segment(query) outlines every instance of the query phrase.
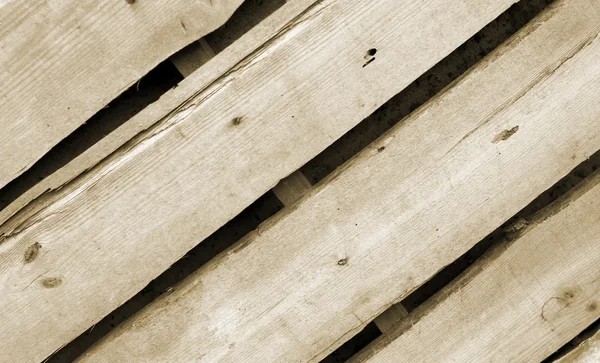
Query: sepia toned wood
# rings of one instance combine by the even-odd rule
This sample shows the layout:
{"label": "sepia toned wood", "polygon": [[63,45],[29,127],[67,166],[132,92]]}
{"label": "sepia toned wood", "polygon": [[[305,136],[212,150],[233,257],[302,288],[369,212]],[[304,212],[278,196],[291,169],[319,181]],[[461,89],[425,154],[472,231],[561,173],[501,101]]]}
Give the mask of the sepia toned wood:
{"label": "sepia toned wood", "polygon": [[[197,43],[192,44],[171,58],[171,60],[183,76],[186,77],[190,75],[215,56],[215,53],[210,46],[204,39],[200,39]],[[289,176],[281,180],[272,190],[285,207],[291,205],[309,190],[312,186],[311,184],[301,171],[296,171]]]}
{"label": "sepia toned wood", "polygon": [[216,55],[213,50],[203,37],[197,42],[191,44],[174,55],[170,58],[173,63],[181,74],[185,77],[187,77],[206,63]]}
{"label": "sepia toned wood", "polygon": [[[44,196],[0,226],[0,254],[1,276],[0,307],[6,315],[0,335],[0,349],[9,360],[40,360],[79,334],[126,301],[191,249],[291,173],[324,149],[510,6],[514,0],[436,1],[421,3],[398,1],[322,0],[311,6],[283,26],[279,32],[207,86],[190,87],[191,81],[179,87],[131,121],[151,126],[87,172]],[[24,256],[37,243],[40,249],[35,259],[24,261]],[[157,119],[144,119],[161,112],[168,104],[171,108]],[[376,59],[370,58],[374,47],[378,48]],[[402,67],[396,66],[397,59],[406,59]],[[218,56],[205,65],[217,62]]]}
{"label": "sepia toned wood", "polygon": [[373,320],[376,325],[380,331],[384,333],[388,331],[395,325],[402,321],[408,314],[407,310],[400,302],[391,306]]}
{"label": "sepia toned wood", "polygon": [[289,206],[293,204],[311,189],[312,185],[301,171],[296,171],[289,176],[281,180],[273,189],[273,191],[277,197],[283,204],[285,206]]}
{"label": "sepia toned wood", "polygon": [[122,146],[131,139],[165,117],[174,109],[178,108],[197,92],[207,87],[224,73],[228,72],[259,47],[277,34],[282,28],[310,6],[316,0],[297,0],[287,3],[269,17],[246,33],[238,40],[224,50],[217,56],[217,60],[203,66],[203,71],[187,77],[174,89],[162,96],[160,100],[150,105],[130,120],[100,140],[59,170],[41,181],[22,195],[0,212],[0,224],[4,223],[17,212],[28,206],[28,215],[32,215],[49,204],[54,199],[45,194],[42,199],[35,200],[49,191],[60,189],[67,183],[86,171],[92,168]]}
{"label": "sepia toned wood", "polygon": [[222,25],[243,0],[199,1],[115,1],[101,2],[90,0],[23,1],[9,0],[0,3],[0,83],[2,87],[0,94],[0,188],[21,174],[54,146],[158,64],[183,47]]}
{"label": "sepia toned wood", "polygon": [[384,311],[452,262],[600,148],[600,109],[596,91],[600,85],[598,4],[591,0],[570,0],[553,6],[443,93],[426,104],[304,196],[294,207],[283,211],[206,265],[110,334],[82,357],[80,361],[248,361],[319,361]]}
{"label": "sepia toned wood", "polygon": [[[515,241],[506,241],[477,262],[460,278],[446,287],[427,304],[406,319],[411,322],[396,327],[386,336],[375,341],[351,362],[465,362],[475,360],[489,362],[540,362],[572,339],[581,331],[600,317],[600,271],[596,268],[600,257],[600,174],[596,174],[572,194],[541,211]],[[588,349],[578,357],[594,354]]]}
{"label": "sepia toned wood", "polygon": [[[595,335],[590,338],[579,345],[579,346],[557,361],[557,363],[596,363],[600,361],[600,333],[596,333]],[[595,210],[591,213],[597,213],[597,210]]]}

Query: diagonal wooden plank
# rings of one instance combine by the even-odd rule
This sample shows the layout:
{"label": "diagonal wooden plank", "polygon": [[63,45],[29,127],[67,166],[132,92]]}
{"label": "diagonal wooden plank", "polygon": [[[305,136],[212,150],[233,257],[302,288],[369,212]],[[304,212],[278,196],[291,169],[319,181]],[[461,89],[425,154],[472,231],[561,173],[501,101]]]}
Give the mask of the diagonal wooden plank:
{"label": "diagonal wooden plank", "polygon": [[557,361],[557,363],[596,363],[600,361],[600,333],[596,333],[596,334],[581,344],[575,349],[565,356]]}
{"label": "diagonal wooden plank", "polygon": [[[478,0],[466,2],[439,0],[421,3],[405,0],[401,1],[321,0],[285,25],[277,35],[207,87],[198,90],[184,103],[88,172],[39,201],[40,210],[34,205],[0,226],[2,279],[0,306],[6,318],[0,336],[0,348],[9,359],[39,359],[61,346],[124,302],[193,247],[288,175],[325,148],[510,6],[515,0]],[[41,246],[35,259],[24,261],[24,255]],[[374,46],[379,49],[376,59],[372,58]],[[396,65],[398,59],[405,59],[402,68]]]}
{"label": "diagonal wooden plank", "polygon": [[583,329],[600,317],[600,271],[596,268],[600,257],[600,174],[597,173],[571,194],[543,210],[531,220],[530,225],[514,240],[505,242],[485,255],[460,278],[448,286],[427,304],[408,317],[410,321],[395,328],[386,336],[377,340],[351,361],[356,362],[457,362],[474,361],[497,362],[501,361],[530,362],[542,361],[578,334]]}
{"label": "diagonal wooden plank", "polygon": [[178,50],[223,24],[243,0],[199,1],[116,1],[100,2],[93,0],[69,0],[48,2],[40,1],[28,2],[11,0],[0,3],[0,83],[3,87],[0,91],[0,130],[0,188],[18,176],[54,146],[159,63]]}
{"label": "diagonal wooden plank", "polygon": [[220,75],[229,71],[268,40],[272,38],[288,23],[317,0],[295,0],[287,3],[279,10],[246,33],[237,41],[222,51],[217,57],[218,61],[203,65],[203,72],[191,75],[182,81],[177,88],[163,95],[159,101],[152,104],[119,128],[102,139],[79,156],[57,171],[37,184],[0,212],[0,225],[5,222],[16,213],[29,205],[36,211],[46,206],[52,199],[47,196],[34,205],[30,205],[32,201],[49,191],[60,189],[67,183],[86,171],[92,168],[138,134],[149,128],[194,95],[197,91],[207,87],[218,79]]}
{"label": "diagonal wooden plank", "polygon": [[268,222],[187,279],[170,294],[163,297],[116,330],[84,356],[81,361],[168,361],[181,359],[211,361],[318,361],[380,314],[478,242],[593,153],[600,149],[600,106],[596,99],[600,80],[599,7],[593,0],[564,1],[548,10],[450,88],[400,124],[304,197],[298,204]]}

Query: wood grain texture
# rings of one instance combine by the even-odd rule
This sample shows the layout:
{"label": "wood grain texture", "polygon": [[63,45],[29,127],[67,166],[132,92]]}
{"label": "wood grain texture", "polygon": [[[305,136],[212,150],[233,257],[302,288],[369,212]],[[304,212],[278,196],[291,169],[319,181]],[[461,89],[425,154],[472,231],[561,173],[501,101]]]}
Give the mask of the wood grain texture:
{"label": "wood grain texture", "polygon": [[[581,344],[575,349],[557,361],[557,363],[595,363],[600,362],[600,332],[599,332]],[[597,213],[598,209],[591,212]]]}
{"label": "wood grain texture", "polygon": [[0,156],[0,188],[17,177],[54,146],[159,63],[181,48],[215,29],[225,22],[243,0],[159,1],[140,1],[130,4],[125,0],[101,2],[91,0],[22,1],[10,0],[0,3],[0,83],[3,87],[0,91]]}
{"label": "wood grain texture", "polygon": [[[131,297],[189,250],[274,186],[280,179],[296,170],[479,30],[512,4],[515,0],[440,0],[417,3],[410,1],[323,0],[316,3],[284,26],[281,32],[205,88],[198,89],[165,117],[90,170],[60,189],[46,195],[37,203],[0,226],[0,257],[1,275],[0,308],[6,316],[0,336],[0,348],[8,359],[40,359],[77,335]],[[42,246],[36,260],[24,264],[23,254],[35,242]],[[377,59],[366,66],[365,56],[372,47],[378,47]],[[401,68],[397,66],[397,59],[406,59]]]}
{"label": "wood grain texture", "polygon": [[[400,326],[372,344],[350,362],[358,362],[540,362],[569,341],[590,324],[600,317],[600,271],[597,267],[600,256],[600,174],[596,174],[574,193],[541,211],[532,221],[525,233],[513,241],[508,241],[487,253],[460,278],[445,288],[427,305],[407,318],[411,322]],[[588,350],[580,356],[590,356],[595,353],[591,344]]]}
{"label": "wood grain texture", "polygon": [[[203,70],[187,77],[174,89],[162,96],[160,100],[150,105],[126,123],[105,137],[60,169],[37,184],[0,212],[0,224],[4,223],[27,205],[29,216],[49,205],[54,198],[47,195],[40,199],[36,199],[45,193],[62,188],[67,183],[94,166],[114,152],[135,136],[149,128],[154,124],[167,116],[193,96],[198,91],[206,88],[223,74],[229,71],[266,42],[271,39],[287,24],[317,0],[296,0],[287,3],[279,10],[246,33],[236,42],[218,54],[215,61],[209,62],[203,66]],[[32,204],[35,199],[37,203]]]}
{"label": "wood grain texture", "polygon": [[[167,294],[106,337],[80,360],[93,362],[194,360],[210,362],[319,361],[395,302],[409,293],[474,245],[600,148],[600,108],[596,91],[600,84],[597,2],[580,0],[564,2],[548,11],[445,92],[402,122],[307,194],[294,206],[262,225],[228,251],[214,259]],[[501,142],[495,142],[498,135],[519,125],[518,131]]]}

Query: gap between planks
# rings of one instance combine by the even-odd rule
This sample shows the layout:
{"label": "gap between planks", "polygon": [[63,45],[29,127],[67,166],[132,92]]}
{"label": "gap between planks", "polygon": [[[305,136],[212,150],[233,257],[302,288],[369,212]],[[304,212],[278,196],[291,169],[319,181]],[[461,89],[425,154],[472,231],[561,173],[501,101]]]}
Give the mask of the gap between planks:
{"label": "gap between planks", "polygon": [[[172,62],[183,76],[187,77],[213,58],[216,54],[203,37],[198,41],[193,43],[180,52],[170,58]],[[286,208],[294,204],[312,188],[312,184],[299,169],[287,177],[283,179],[273,188],[273,192]],[[381,332],[385,332],[395,324],[401,321],[401,319],[408,315],[407,311],[401,303],[397,303],[375,318],[374,322]]]}
{"label": "gap between planks", "polygon": [[[583,0],[574,0],[548,10],[444,92],[362,152],[316,188],[294,208],[278,215],[188,278],[169,295],[164,296],[111,333],[84,356],[81,360],[164,359],[189,355],[225,361],[283,360],[318,361],[392,303],[413,290],[507,220],[600,148],[597,119],[600,112],[595,96],[600,74],[596,61],[600,48],[596,40],[599,25],[596,4]],[[520,129],[508,136],[506,131],[515,129],[515,119]],[[574,126],[565,130],[565,122]],[[392,289],[385,282],[396,284]]]}

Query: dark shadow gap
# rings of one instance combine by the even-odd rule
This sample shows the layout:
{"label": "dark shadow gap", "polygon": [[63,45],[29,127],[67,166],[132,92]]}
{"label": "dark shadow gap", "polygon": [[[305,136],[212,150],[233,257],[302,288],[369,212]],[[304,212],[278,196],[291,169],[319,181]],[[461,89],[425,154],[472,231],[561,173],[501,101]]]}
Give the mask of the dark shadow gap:
{"label": "dark shadow gap", "polygon": [[554,0],[521,0],[485,27],[444,59],[383,105],[372,114],[300,169],[312,183],[316,184],[399,122],[442,90],[504,42],[536,16]]}
{"label": "dark shadow gap", "polygon": [[556,361],[564,356],[569,353],[590,338],[600,330],[600,319],[598,319],[587,328],[566,344],[549,357],[541,363],[550,363]]}
{"label": "dark shadow gap", "polygon": [[210,260],[228,248],[244,236],[258,227],[261,223],[277,213],[283,207],[273,193],[269,192],[261,197],[237,216],[191,250],[187,254],[145,287],[144,289],[84,333],[61,349],[48,359],[48,362],[71,362],[83,353],[113,329],[152,302],[170,288],[190,275]]}
{"label": "dark shadow gap", "polygon": [[574,188],[600,168],[600,150],[575,168],[567,175],[538,197],[514,216],[459,258],[442,270],[431,279],[405,298],[402,302],[403,306],[410,312],[432,297],[448,284],[460,275],[487,251],[491,246],[504,243],[517,230],[537,212],[541,210]]}
{"label": "dark shadow gap", "polygon": [[148,105],[158,100],[161,96],[179,83],[183,78],[168,59],[159,65],[145,76],[136,84],[132,86],[63,140],[55,146],[29,169],[0,190],[0,210],[5,208],[24,193],[41,181],[70,162],[95,144],[100,140],[123,124]]}
{"label": "dark shadow gap", "polygon": [[[371,115],[313,159],[303,166],[301,170],[311,182],[316,184],[375,140],[437,94],[502,44],[550,5],[555,0],[522,0],[506,11],[406,88],[383,105]],[[519,217],[515,217],[477,244],[465,254],[441,271],[402,301],[403,306],[410,312],[432,296],[463,272],[493,244],[505,236],[507,229],[517,221]],[[583,175],[576,170],[588,170],[582,165],[527,207],[523,212],[529,213],[546,205],[570,188],[577,178]],[[322,362],[332,362],[333,357],[344,355],[340,350],[348,351],[351,340],[328,356]],[[373,342],[380,334],[369,334]]]}
{"label": "dark shadow gap", "polygon": [[382,334],[375,324],[371,322],[361,331],[337,349],[320,362],[325,363],[338,363],[345,362]]}

